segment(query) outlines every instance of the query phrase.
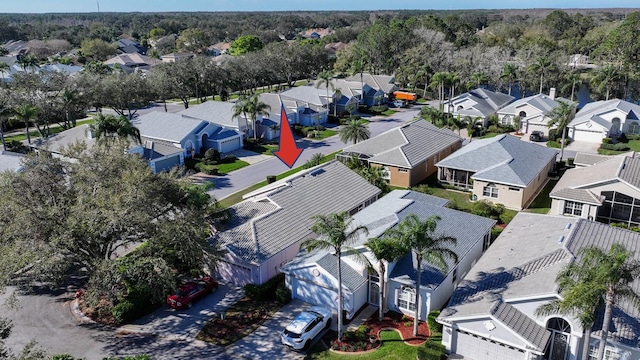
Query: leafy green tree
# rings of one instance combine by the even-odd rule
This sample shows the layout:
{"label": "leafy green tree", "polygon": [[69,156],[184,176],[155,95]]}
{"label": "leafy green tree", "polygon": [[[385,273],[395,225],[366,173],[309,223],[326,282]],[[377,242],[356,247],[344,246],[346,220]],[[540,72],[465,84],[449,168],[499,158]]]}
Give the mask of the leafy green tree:
{"label": "leafy green tree", "polygon": [[28,143],[31,144],[31,139],[29,131],[29,127],[34,119],[35,121],[39,114],[39,109],[33,105],[27,104],[17,105],[13,110],[12,120],[18,121],[24,123],[25,127],[25,131],[27,138]]}
{"label": "leafy green tree", "polygon": [[471,77],[469,86],[468,87],[469,89],[476,88],[480,87],[480,85],[486,83],[488,80],[488,76],[483,72],[474,72]]}
{"label": "leafy green tree", "polygon": [[[318,78],[316,82],[316,88],[320,88],[321,86],[325,86],[326,88],[326,95],[327,107],[329,103],[329,93],[330,87],[332,91],[336,90],[332,82],[333,76],[332,72],[326,71],[324,72],[320,72],[317,77]],[[335,111],[336,106],[335,99],[332,99],[333,106]]]}
{"label": "leafy green tree", "polygon": [[508,64],[504,64],[501,75],[500,74],[500,79],[506,79],[508,84],[509,84],[508,95],[511,96],[511,91],[514,83],[517,77],[517,68],[515,64],[507,63]]}
{"label": "leafy green tree", "polygon": [[364,226],[351,226],[352,220],[346,211],[341,213],[333,213],[326,215],[317,215],[312,218],[315,222],[311,229],[318,237],[304,241],[300,246],[308,252],[319,250],[332,251],[336,257],[337,261],[338,281],[338,339],[342,339],[343,329],[343,302],[342,279],[342,263],[341,259],[343,255],[349,256],[366,264],[368,262],[365,256],[351,247],[359,237],[360,233],[368,234],[368,229]]}
{"label": "leafy green tree", "polygon": [[117,53],[117,45],[115,44],[107,43],[106,41],[96,38],[87,38],[82,41],[81,46],[81,50],[84,55],[89,57],[95,60],[102,61],[106,60]]}
{"label": "leafy green tree", "polygon": [[595,86],[598,92],[602,93],[604,90],[605,94],[605,100],[609,100],[610,93],[612,89],[616,84],[616,82],[620,80],[621,76],[620,69],[615,66],[611,65],[607,65],[602,67],[597,70],[595,75],[592,79],[592,82]]}
{"label": "leafy green tree", "polygon": [[364,244],[371,252],[377,261],[377,271],[379,279],[379,321],[382,321],[384,317],[384,310],[386,302],[385,294],[386,292],[385,287],[386,265],[394,262],[402,257],[408,252],[404,245],[393,239],[384,237],[382,238],[371,238]]}
{"label": "leafy green tree", "polygon": [[355,143],[366,140],[370,138],[370,132],[366,124],[365,124],[359,119],[352,119],[342,126],[339,131],[341,141],[345,144],[352,140]]}
{"label": "leafy green tree", "polygon": [[258,36],[254,35],[245,35],[237,38],[230,46],[229,50],[232,55],[237,56],[247,54],[245,53],[256,51],[261,49],[265,46]]}
{"label": "leafy green tree", "polygon": [[321,164],[324,157],[325,156],[321,153],[316,153],[304,164],[304,168],[311,168],[313,167]]}
{"label": "leafy green tree", "polygon": [[4,127],[9,117],[13,112],[13,110],[8,101],[6,94],[3,91],[0,95],[0,139],[2,143],[3,151],[7,151],[7,148],[4,135]]}
{"label": "leafy green tree", "polygon": [[104,115],[101,113],[95,117],[94,122],[91,126],[91,130],[94,131],[94,134],[97,140],[108,145],[112,144],[117,139],[121,139],[132,140],[139,144],[142,142],[139,129],[132,125],[130,121],[123,116]]}
{"label": "leafy green tree", "polygon": [[547,114],[550,119],[547,125],[549,127],[557,126],[557,129],[561,131],[561,146],[560,159],[562,159],[565,145],[566,129],[574,113],[575,105],[569,103],[565,101],[559,100],[559,105]]}
{"label": "leafy green tree", "polygon": [[373,185],[381,189],[382,193],[386,193],[389,192],[389,186],[387,181],[388,175],[387,171],[383,167],[379,166],[365,166],[357,169],[357,172],[366,180]]}
{"label": "leafy green tree", "polygon": [[10,65],[4,62],[0,62],[0,75],[4,78],[5,75],[9,73],[10,69]]}
{"label": "leafy green tree", "polygon": [[413,335],[417,337],[418,331],[420,302],[420,295],[422,264],[423,259],[428,262],[445,273],[448,271],[447,259],[451,260],[456,264],[458,260],[458,255],[449,248],[453,246],[458,242],[456,238],[440,233],[436,232],[437,224],[440,219],[438,216],[432,216],[422,222],[414,213],[408,216],[394,228],[387,231],[386,236],[395,240],[402,244],[411,250],[415,256],[416,272],[417,277],[416,284],[414,322]]}
{"label": "leafy green tree", "polygon": [[103,75],[107,75],[112,73],[113,69],[107,65],[100,61],[91,61],[84,66],[84,71],[96,74]]}
{"label": "leafy green tree", "polygon": [[201,29],[197,28],[189,28],[182,31],[176,41],[176,46],[181,50],[192,52],[200,54],[211,44],[211,38],[208,33]]}
{"label": "leafy green tree", "polygon": [[579,73],[574,71],[567,73],[564,79],[566,82],[564,86],[563,86],[561,90],[565,93],[568,92],[568,91],[570,87],[570,99],[573,103],[575,96],[575,91],[576,87],[580,87],[582,84],[582,79]]}

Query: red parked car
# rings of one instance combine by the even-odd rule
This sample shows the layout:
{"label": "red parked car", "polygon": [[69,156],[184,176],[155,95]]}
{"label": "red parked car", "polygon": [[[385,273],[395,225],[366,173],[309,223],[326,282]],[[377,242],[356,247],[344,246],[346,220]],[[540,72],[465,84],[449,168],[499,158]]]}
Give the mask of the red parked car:
{"label": "red parked car", "polygon": [[194,301],[216,290],[219,283],[209,276],[204,276],[202,278],[191,280],[178,287],[178,291],[174,294],[167,297],[167,304],[174,309],[178,309],[191,308],[193,301]]}

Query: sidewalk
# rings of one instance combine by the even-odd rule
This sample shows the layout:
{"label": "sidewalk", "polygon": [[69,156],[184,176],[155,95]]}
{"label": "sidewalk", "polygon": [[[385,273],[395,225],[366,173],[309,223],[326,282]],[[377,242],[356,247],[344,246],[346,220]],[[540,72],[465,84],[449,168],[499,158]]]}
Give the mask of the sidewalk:
{"label": "sidewalk", "polygon": [[378,312],[378,307],[371,305],[367,305],[367,307],[361,311],[359,313],[350,323],[345,331],[355,331],[358,327],[362,325],[374,314]]}

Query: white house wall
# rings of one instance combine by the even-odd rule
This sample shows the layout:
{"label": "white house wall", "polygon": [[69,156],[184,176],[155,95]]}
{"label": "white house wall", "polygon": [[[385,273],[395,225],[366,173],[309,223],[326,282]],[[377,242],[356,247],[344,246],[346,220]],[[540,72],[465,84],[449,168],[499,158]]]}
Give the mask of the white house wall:
{"label": "white house wall", "polygon": [[593,142],[597,143],[602,142],[603,138],[607,137],[609,129],[606,129],[596,123],[592,121],[578,124],[573,128],[569,128],[568,132],[568,136],[574,140],[577,141]]}
{"label": "white house wall", "polygon": [[280,268],[285,264],[290,261],[294,259],[298,253],[300,248],[300,243],[304,240],[302,240],[295,243],[271,257],[261,264],[260,263],[259,269],[260,277],[255,284],[262,284],[266,282],[280,273]]}
{"label": "white house wall", "polygon": [[[582,204],[582,215],[579,217],[592,220],[595,219],[599,207],[597,205],[587,204]],[[550,214],[557,215],[564,215],[564,208],[566,200],[560,199],[552,199]],[[573,215],[566,215],[569,216],[575,216]]]}

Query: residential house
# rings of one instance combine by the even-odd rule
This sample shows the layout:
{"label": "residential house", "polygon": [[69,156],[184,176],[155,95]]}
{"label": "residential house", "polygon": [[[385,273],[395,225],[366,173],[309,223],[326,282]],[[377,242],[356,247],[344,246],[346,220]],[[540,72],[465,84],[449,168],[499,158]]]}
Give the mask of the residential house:
{"label": "residential house", "polygon": [[124,54],[121,54],[111,58],[102,63],[111,67],[118,67],[127,73],[131,73],[137,70],[150,70],[154,66],[162,62],[157,59],[152,58],[142,54],[136,53],[128,53]]}
{"label": "residential house", "polygon": [[217,49],[221,56],[223,54],[228,54],[231,44],[230,42],[220,42],[208,47],[211,49]]}
{"label": "residential house", "polygon": [[[55,157],[67,158],[66,151],[69,146],[83,142],[88,150],[95,145],[96,141],[94,133],[89,124],[83,124],[50,136],[45,139],[38,139],[30,144],[23,142],[26,146],[30,146],[33,150],[45,150],[51,153]],[[184,153],[183,149],[169,146],[164,144],[155,144],[148,141],[149,139],[143,138],[143,144],[136,144],[132,142],[128,153],[141,155],[148,163],[154,173],[168,170],[175,165],[184,164]]]}
{"label": "residential house", "polygon": [[566,65],[573,68],[579,68],[583,69],[588,68],[593,69],[597,67],[595,64],[590,64],[590,58],[588,55],[580,54],[573,54],[569,56],[569,61]]}
{"label": "residential house", "polygon": [[605,137],[617,137],[623,133],[628,134],[640,134],[640,105],[617,99],[613,99],[606,101],[599,101],[586,104],[576,115],[574,119],[568,124],[568,136],[575,141],[580,141],[600,143]]}
{"label": "residential house", "polygon": [[574,216],[606,223],[620,223],[630,226],[636,227],[640,226],[640,179],[637,175],[640,170],[640,158],[634,152],[610,157],[578,153],[576,158],[581,166],[567,170],[550,193],[552,201],[550,214]]}
{"label": "residential house", "polygon": [[[369,238],[383,236],[386,231],[395,227],[409,215],[415,214],[422,222],[432,216],[439,216],[437,232],[458,239],[452,249],[458,256],[458,262],[447,261],[448,270],[444,273],[427,261],[422,262],[420,301],[418,305],[420,319],[424,320],[431,310],[443,308],[456,285],[472,267],[489,245],[494,220],[447,208],[447,200],[416,192],[404,190],[395,190],[353,216],[353,224],[367,227],[369,234],[361,234],[353,247],[369,258],[375,269],[379,264],[364,244]],[[332,306],[337,298],[338,281],[337,262],[335,254],[325,251],[316,251],[310,253],[302,252],[293,260],[282,268],[286,284],[291,291],[293,298],[302,300],[315,305]],[[358,310],[368,304],[380,306],[379,296],[380,284],[378,273],[370,274],[365,267],[348,256],[343,256],[341,260],[344,306],[347,318],[351,319]],[[385,279],[385,297],[387,301],[383,308],[413,316],[416,305],[415,294],[417,274],[416,257],[411,253],[386,266]]]}
{"label": "residential house", "polygon": [[[541,131],[546,136],[548,136],[550,127],[548,125],[551,120],[549,113],[559,106],[561,100],[568,103],[571,101],[564,99],[555,100],[555,88],[552,88],[549,95],[539,94],[520,99],[498,110],[497,114],[500,124],[506,126],[513,126],[519,131],[525,134],[529,134],[534,131]],[[550,128],[558,128],[555,125]],[[572,116],[576,113],[574,109]],[[516,125],[516,118],[518,122]]]}
{"label": "residential house", "polygon": [[203,119],[196,118],[177,113],[178,114],[155,111],[138,117],[132,120],[132,124],[138,128],[142,137],[156,144],[163,144],[182,150],[187,155],[192,155],[193,152],[201,153],[210,148],[215,149],[222,153],[227,153],[242,147],[242,137],[240,133],[233,129],[225,127],[220,124],[215,124]]}
{"label": "residential house", "polygon": [[457,96],[447,101],[444,105],[443,112],[453,116],[462,118],[469,117],[475,122],[477,118],[482,119],[485,128],[488,124],[488,118],[493,115],[501,108],[512,102],[515,98],[509,95],[480,88],[478,88]]}
{"label": "residential house", "polygon": [[328,99],[331,104],[330,107],[331,114],[341,114],[347,112],[357,112],[359,103],[360,103],[362,96],[361,82],[349,81],[342,79],[337,79],[333,78],[330,83],[328,93],[330,98],[327,98],[327,86],[323,83],[318,84],[318,89],[323,96]]}
{"label": "residential house", "polygon": [[338,157],[341,161],[347,161],[354,157],[369,166],[383,167],[385,171],[385,177],[390,185],[407,188],[417,184],[438,171],[436,164],[462,147],[462,138],[447,129],[441,129],[424,120],[418,120],[387,131],[377,136],[353,145],[346,147]]}
{"label": "residential house", "polygon": [[380,190],[341,163],[333,161],[295,174],[246,195],[244,201],[229,208],[232,215],[227,230],[218,232],[211,238],[210,242],[226,249],[226,253],[217,266],[218,276],[226,281],[241,285],[249,283],[262,284],[278,274],[281,266],[293,259],[299,251],[301,242],[314,236],[310,229],[314,223],[313,216],[345,211],[354,214],[374,202],[380,194]]}
{"label": "residential house", "polygon": [[324,47],[328,54],[330,58],[335,58],[338,52],[339,51],[346,48],[349,45],[342,42],[333,42],[325,45]]}
{"label": "residential house", "polygon": [[117,40],[116,44],[120,53],[125,54],[137,53],[139,54],[146,55],[147,51],[147,48],[143,46],[137,41],[131,39],[124,38]]}
{"label": "residential house", "polygon": [[362,104],[368,106],[372,106],[386,103],[393,92],[399,90],[398,86],[395,83],[395,77],[390,75],[375,75],[367,73],[363,73],[361,74],[355,74],[352,76],[345,79],[345,80],[353,82],[359,82],[362,88],[361,93],[362,94],[361,101]]}
{"label": "residential house", "polygon": [[521,210],[527,207],[535,198],[538,193],[548,181],[549,174],[554,168],[557,152],[556,150],[520,140],[520,138],[510,135],[503,134],[492,138],[475,140],[436,164],[438,168],[438,178],[440,182],[455,186],[461,189],[472,191],[472,200],[486,200],[503,205],[509,209]]}
{"label": "residential house", "polygon": [[0,150],[0,172],[7,171],[18,172],[22,171],[22,163],[24,156],[23,154],[7,151]]}
{"label": "residential house", "polygon": [[328,99],[325,91],[322,91],[314,86],[310,85],[306,86],[293,87],[280,93],[282,98],[295,101],[297,110],[296,123],[306,126],[313,126],[326,123],[328,118],[328,111],[332,102],[332,93]]}
{"label": "residential house", "polygon": [[259,101],[269,106],[269,107],[266,111],[268,115],[259,115],[258,124],[257,137],[266,140],[271,140],[279,138],[280,132],[281,110],[284,107],[289,123],[293,124],[297,123],[297,104],[295,100],[291,100],[284,98],[279,94],[275,93],[262,93],[257,96]]}
{"label": "residential house", "polygon": [[207,101],[203,103],[189,106],[189,108],[179,111],[177,114],[183,115],[190,118],[205,120],[213,124],[226,128],[234,130],[240,133],[243,133],[245,138],[248,137],[253,136],[253,125],[251,122],[250,114],[247,114],[246,118],[242,115],[236,117],[233,115],[235,103],[219,101]]}
{"label": "residential house", "polygon": [[195,53],[182,52],[178,52],[180,53],[173,53],[162,55],[160,57],[162,62],[165,63],[170,63],[178,61],[186,60],[187,59],[191,59],[195,57]]}
{"label": "residential house", "polygon": [[[15,61],[9,68],[8,70],[0,71],[0,79],[4,82],[8,82],[12,81],[13,76],[18,73],[26,73],[45,74],[49,73],[60,72],[65,73],[69,75],[74,75],[81,71],[83,67],[72,65],[65,65],[57,63],[55,64],[44,64],[34,69],[32,68],[24,68]],[[8,58],[9,63],[13,58]]]}
{"label": "residential house", "polygon": [[333,30],[326,28],[314,28],[312,29],[308,29],[300,33],[301,36],[305,38],[315,39],[319,39],[329,35],[333,34]]}
{"label": "residential house", "polygon": [[[578,258],[581,249],[594,246],[607,249],[614,243],[623,245],[634,254],[634,260],[640,261],[640,234],[630,231],[583,219],[521,212],[517,214],[455,290],[448,305],[436,320],[444,325],[442,343],[453,358],[461,358],[506,360],[557,359],[561,360],[594,359],[602,334],[602,311],[598,314],[592,330],[588,358],[582,354],[584,335],[581,323],[575,316],[563,314],[536,315],[536,311],[540,306],[560,298],[558,285],[554,280],[563,268]],[[617,302],[613,310],[613,315],[606,347],[605,359],[640,359],[639,342],[640,326],[637,320],[640,316],[640,311],[629,302]],[[640,281],[634,281],[632,287],[635,292],[640,291]]]}

